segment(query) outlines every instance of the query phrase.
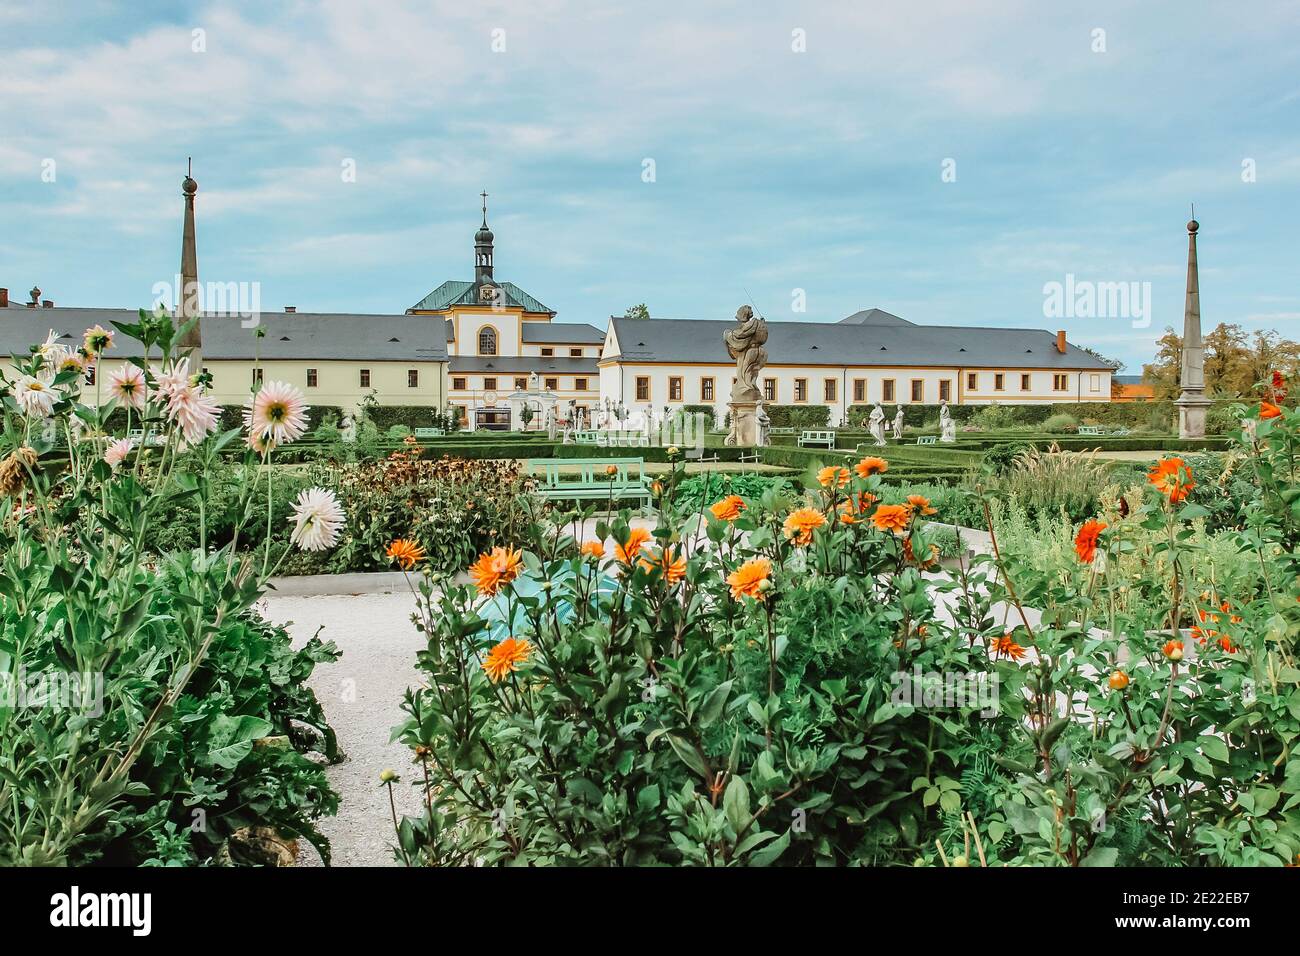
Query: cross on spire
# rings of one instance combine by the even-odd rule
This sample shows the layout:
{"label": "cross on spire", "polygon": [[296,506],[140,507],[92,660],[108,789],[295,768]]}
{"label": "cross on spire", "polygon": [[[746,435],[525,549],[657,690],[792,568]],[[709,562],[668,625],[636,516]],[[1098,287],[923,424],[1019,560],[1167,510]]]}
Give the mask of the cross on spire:
{"label": "cross on spire", "polygon": [[485,190],[481,193],[482,201],[483,222],[486,226],[486,202],[488,194]]}

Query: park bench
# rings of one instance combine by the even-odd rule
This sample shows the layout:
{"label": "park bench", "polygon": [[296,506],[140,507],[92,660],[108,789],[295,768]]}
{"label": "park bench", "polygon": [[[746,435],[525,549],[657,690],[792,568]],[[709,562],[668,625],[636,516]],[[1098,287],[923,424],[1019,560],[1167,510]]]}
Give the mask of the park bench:
{"label": "park bench", "polygon": [[773,427],[769,429],[769,434],[774,435],[794,435],[796,430],[792,427]]}
{"label": "park bench", "polygon": [[606,440],[603,444],[598,440],[596,444],[606,447],[628,446],[633,447],[649,447],[649,437],[642,431],[613,431],[605,434]]}
{"label": "park bench", "polygon": [[[532,459],[527,462],[527,474],[538,479],[534,492],[541,497],[552,500],[581,500],[636,499],[644,506],[649,506],[651,495],[642,458],[595,458],[591,459]],[[611,465],[615,470],[612,475],[607,472]]]}
{"label": "park bench", "polygon": [[418,427],[414,429],[414,435],[417,439],[426,438],[441,437],[445,435],[445,430],[441,428],[431,427]]}
{"label": "park bench", "polygon": [[938,436],[917,436],[916,445],[933,445],[937,444]]}
{"label": "park bench", "polygon": [[1110,437],[1127,437],[1131,435],[1131,429],[1124,427],[1113,429],[1110,433]]}
{"label": "park bench", "polygon": [[836,435],[835,431],[815,430],[805,430],[800,433],[797,443],[799,447],[807,447],[815,445],[823,445],[829,449],[834,449],[836,441]]}
{"label": "park bench", "polygon": [[1092,436],[1101,436],[1104,434],[1103,429],[1099,426],[1079,425],[1077,431],[1077,435]]}
{"label": "park bench", "polygon": [[574,433],[573,439],[575,444],[599,445],[601,433],[596,430],[581,430]]}

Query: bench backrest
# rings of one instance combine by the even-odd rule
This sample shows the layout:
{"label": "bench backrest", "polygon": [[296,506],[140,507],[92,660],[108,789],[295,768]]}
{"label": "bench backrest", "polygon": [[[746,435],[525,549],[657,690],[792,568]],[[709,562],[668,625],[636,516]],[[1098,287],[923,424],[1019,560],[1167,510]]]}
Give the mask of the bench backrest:
{"label": "bench backrest", "polygon": [[916,443],[918,445],[933,445],[937,443],[937,436],[918,436]]}
{"label": "bench backrest", "polygon": [[[643,485],[644,458],[594,458],[590,459],[534,459],[527,462],[527,474],[542,478],[543,488],[556,488],[571,485],[578,487],[604,486],[612,483],[615,491]],[[617,469],[612,480],[606,470],[611,465]]]}
{"label": "bench backrest", "polygon": [[433,437],[439,437],[445,434],[444,429],[433,427],[418,427],[414,429],[414,434],[416,438]]}

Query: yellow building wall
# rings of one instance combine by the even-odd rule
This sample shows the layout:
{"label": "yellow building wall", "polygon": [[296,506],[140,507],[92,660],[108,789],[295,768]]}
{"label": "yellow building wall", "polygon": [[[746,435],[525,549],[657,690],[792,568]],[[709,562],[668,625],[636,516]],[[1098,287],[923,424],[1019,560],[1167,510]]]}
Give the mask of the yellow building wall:
{"label": "yellow building wall", "polygon": [[[440,407],[446,403],[446,362],[340,361],[307,360],[299,361],[264,360],[259,363],[264,381],[284,381],[302,391],[309,405],[336,406],[352,411],[373,390],[378,405],[408,406],[413,405]],[[250,361],[205,360],[204,364],[212,376],[212,396],[222,404],[244,404],[252,388],[254,363]],[[418,386],[408,386],[408,372],[413,369],[418,372]],[[370,371],[370,387],[360,385],[362,368]],[[308,369],[316,369],[316,386],[308,386]]]}

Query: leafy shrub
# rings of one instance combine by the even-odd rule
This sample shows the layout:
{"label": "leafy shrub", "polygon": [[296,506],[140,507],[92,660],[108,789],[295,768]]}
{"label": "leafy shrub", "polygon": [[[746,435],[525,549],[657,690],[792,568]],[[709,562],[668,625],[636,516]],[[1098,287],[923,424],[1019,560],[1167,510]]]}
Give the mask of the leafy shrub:
{"label": "leafy shrub", "polygon": [[1065,413],[1057,413],[1046,419],[1042,424],[1043,431],[1051,433],[1063,433],[1076,431],[1079,423],[1073,416]]}
{"label": "leafy shrub", "polygon": [[782,405],[774,404],[765,406],[773,427],[790,427],[798,429],[824,429],[829,427],[830,407],[821,403],[815,404]]}

